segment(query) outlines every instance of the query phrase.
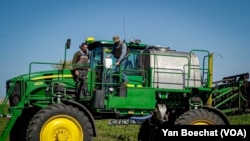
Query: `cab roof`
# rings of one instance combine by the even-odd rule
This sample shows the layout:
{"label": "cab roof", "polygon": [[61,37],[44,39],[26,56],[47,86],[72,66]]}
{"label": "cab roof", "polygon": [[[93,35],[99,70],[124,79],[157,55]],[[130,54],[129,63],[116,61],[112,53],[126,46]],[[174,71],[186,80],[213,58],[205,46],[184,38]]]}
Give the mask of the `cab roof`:
{"label": "cab roof", "polygon": [[[113,46],[114,44],[114,42],[110,40],[99,40],[95,41],[91,43],[87,44],[90,46],[88,46],[89,50],[92,50],[97,47],[102,46]],[[148,46],[147,44],[139,43],[130,42],[126,42],[127,46],[132,49],[132,48],[139,49],[144,49]]]}

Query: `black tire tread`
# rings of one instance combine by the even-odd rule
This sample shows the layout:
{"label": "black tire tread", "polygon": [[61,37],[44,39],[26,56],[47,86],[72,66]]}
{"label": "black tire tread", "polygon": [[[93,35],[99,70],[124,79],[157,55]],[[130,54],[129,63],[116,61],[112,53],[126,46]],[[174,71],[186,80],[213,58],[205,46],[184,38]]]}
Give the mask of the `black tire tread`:
{"label": "black tire tread", "polygon": [[175,125],[190,125],[193,121],[198,120],[204,119],[211,122],[214,125],[222,125],[226,124],[224,122],[218,115],[211,111],[209,111],[205,109],[194,109],[196,110],[191,110],[186,112],[179,117],[175,122]]}
{"label": "black tire tread", "polygon": [[78,120],[79,123],[81,124],[84,131],[84,140],[87,141],[91,141],[93,136],[93,131],[92,126],[87,116],[81,111],[77,108],[74,107],[70,105],[58,104],[53,104],[55,105],[51,105],[39,111],[31,120],[28,127],[26,136],[26,140],[29,141],[39,140],[40,132],[41,128],[46,121],[50,118],[56,115],[61,114],[65,114],[73,117]]}

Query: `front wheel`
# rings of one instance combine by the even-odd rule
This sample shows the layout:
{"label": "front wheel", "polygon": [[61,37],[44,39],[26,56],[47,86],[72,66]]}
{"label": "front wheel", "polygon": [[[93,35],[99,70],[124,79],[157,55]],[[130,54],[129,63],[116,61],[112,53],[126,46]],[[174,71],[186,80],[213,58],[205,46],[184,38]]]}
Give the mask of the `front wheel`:
{"label": "front wheel", "polygon": [[183,114],[175,121],[175,125],[225,125],[225,123],[222,118],[213,112],[205,109],[195,109],[197,110],[192,110],[188,111]]}
{"label": "front wheel", "polygon": [[91,141],[93,137],[93,130],[90,122],[87,116],[81,111],[77,108],[73,107],[69,105],[59,104],[54,104],[56,105],[51,105],[41,110],[34,116],[30,122],[27,130],[26,139],[28,141],[35,141],[33,140],[42,141],[62,141],[60,140],[67,141],[71,140],[74,141]]}

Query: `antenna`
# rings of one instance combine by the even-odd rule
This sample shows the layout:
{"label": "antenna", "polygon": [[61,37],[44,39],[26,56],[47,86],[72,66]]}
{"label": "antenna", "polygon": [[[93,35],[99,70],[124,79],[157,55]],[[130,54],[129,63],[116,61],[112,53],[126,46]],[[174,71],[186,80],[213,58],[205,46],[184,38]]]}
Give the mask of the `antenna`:
{"label": "antenna", "polygon": [[123,23],[124,35],[124,41],[126,39],[125,26],[125,19],[123,14]]}

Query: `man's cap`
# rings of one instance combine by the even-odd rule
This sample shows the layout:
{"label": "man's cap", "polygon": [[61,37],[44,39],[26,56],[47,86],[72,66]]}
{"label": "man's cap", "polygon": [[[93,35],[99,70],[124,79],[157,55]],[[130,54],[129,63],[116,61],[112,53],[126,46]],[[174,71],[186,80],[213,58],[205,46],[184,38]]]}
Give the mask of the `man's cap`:
{"label": "man's cap", "polygon": [[116,42],[120,40],[118,35],[114,35],[116,36],[113,36],[113,41]]}

